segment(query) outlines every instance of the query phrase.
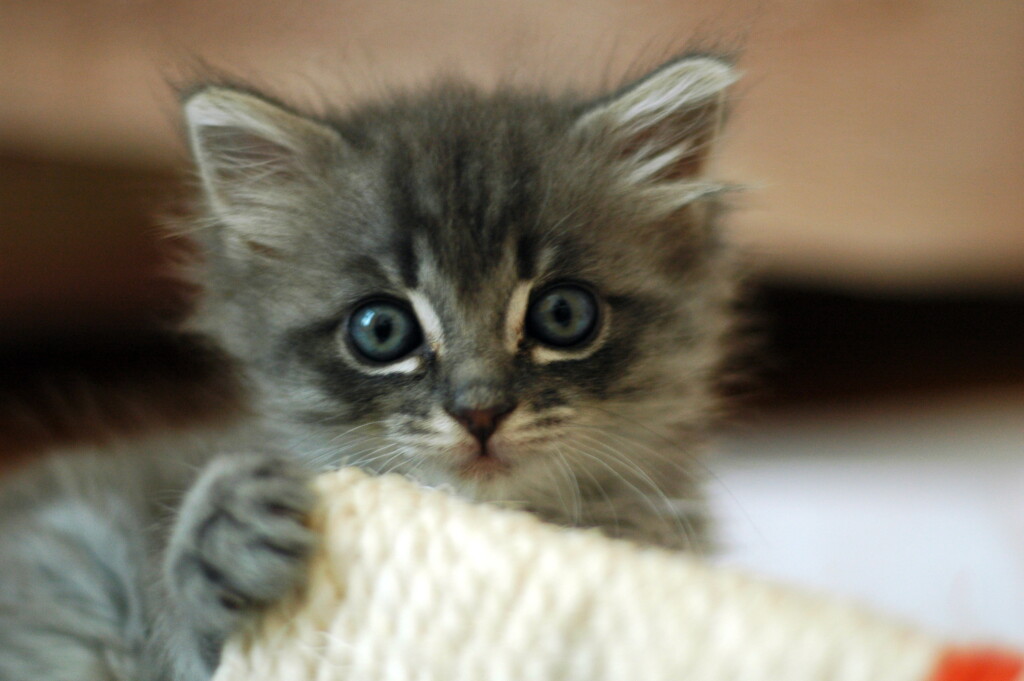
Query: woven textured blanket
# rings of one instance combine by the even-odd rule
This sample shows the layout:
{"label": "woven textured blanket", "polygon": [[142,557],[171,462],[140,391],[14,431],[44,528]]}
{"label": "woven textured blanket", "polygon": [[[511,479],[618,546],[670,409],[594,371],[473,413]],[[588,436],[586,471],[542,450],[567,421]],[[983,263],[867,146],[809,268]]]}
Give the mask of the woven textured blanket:
{"label": "woven textured blanket", "polygon": [[705,564],[685,555],[608,539],[593,531],[556,528],[523,513],[470,504],[440,491],[424,489],[396,476],[373,478],[353,469],[323,475],[317,482],[321,503],[311,522],[323,536],[306,587],[229,643],[214,681],[1024,681],[1022,659],[1010,653],[949,647],[923,632],[838,600],[817,596]]}

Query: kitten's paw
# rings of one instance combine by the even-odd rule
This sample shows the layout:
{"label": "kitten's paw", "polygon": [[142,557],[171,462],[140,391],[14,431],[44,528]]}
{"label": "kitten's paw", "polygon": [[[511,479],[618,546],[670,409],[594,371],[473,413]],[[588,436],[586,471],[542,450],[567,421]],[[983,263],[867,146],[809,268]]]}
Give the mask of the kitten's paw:
{"label": "kitten's paw", "polygon": [[314,543],[314,536],[305,523],[314,502],[310,473],[291,461],[269,456],[239,456],[215,460],[206,468],[185,498],[168,549],[165,566],[169,589],[186,621],[214,645],[218,643],[240,625],[242,619],[277,600],[303,580],[307,560]]}

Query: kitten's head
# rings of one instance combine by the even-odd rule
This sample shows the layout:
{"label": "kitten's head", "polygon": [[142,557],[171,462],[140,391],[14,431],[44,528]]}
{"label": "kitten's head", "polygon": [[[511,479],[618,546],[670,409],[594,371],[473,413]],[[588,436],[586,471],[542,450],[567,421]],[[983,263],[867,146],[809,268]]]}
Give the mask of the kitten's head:
{"label": "kitten's head", "polygon": [[489,94],[450,84],[329,117],[307,116],[251,91],[218,86],[199,88],[185,98],[184,108],[206,200],[201,235],[206,251],[204,324],[247,366],[267,415],[303,440],[297,447],[328,463],[349,462],[451,484],[477,497],[539,504],[570,481],[587,491],[612,479],[639,475],[675,487],[676,469],[706,424],[726,329],[732,276],[713,226],[720,186],[705,177],[706,161],[720,122],[725,89],[735,80],[730,66],[710,57],[677,59],[621,90],[596,100],[505,91]]}

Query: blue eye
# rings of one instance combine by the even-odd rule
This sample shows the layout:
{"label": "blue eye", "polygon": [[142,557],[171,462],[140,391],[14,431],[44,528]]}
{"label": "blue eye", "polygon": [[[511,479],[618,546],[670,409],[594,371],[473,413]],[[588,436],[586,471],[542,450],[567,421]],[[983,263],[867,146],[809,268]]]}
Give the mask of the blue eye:
{"label": "blue eye", "polygon": [[529,334],[542,343],[556,347],[568,347],[578,345],[590,339],[597,324],[598,313],[596,300],[592,294],[583,288],[572,285],[558,285],[545,291],[533,301],[527,312],[526,327]]}
{"label": "blue eye", "polygon": [[422,344],[422,334],[418,321],[411,311],[399,303],[386,301],[374,301],[362,305],[355,310],[348,321],[348,333],[353,347],[365,358],[375,362],[392,362],[409,354]]}

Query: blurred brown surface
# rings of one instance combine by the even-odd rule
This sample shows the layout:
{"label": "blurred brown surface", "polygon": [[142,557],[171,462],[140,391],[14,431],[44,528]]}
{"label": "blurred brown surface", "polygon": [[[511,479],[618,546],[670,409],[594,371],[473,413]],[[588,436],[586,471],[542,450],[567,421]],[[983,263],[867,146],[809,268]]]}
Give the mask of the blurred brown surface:
{"label": "blurred brown surface", "polygon": [[1024,282],[1024,129],[1024,4],[1017,2],[968,3],[957,0],[894,3],[883,1],[742,0],[682,3],[672,0],[483,3],[460,0],[418,3],[394,0],[301,3],[293,0],[254,0],[245,3],[121,0],[23,2],[0,0],[0,146],[27,153],[114,159],[162,168],[181,158],[173,100],[164,79],[179,79],[200,59],[315,104],[324,92],[344,104],[399,84],[420,82],[439,71],[460,72],[486,84],[501,78],[523,82],[592,84],[656,62],[693,41],[739,49],[744,78],[720,161],[722,175],[754,185],[733,221],[737,238],[750,246],[763,270],[797,281],[894,290],[1019,289]]}
{"label": "blurred brown surface", "polygon": [[0,156],[0,342],[9,342],[26,335],[49,335],[157,325],[180,312],[185,303],[171,276],[171,258],[175,243],[158,229],[159,213],[168,207],[178,183],[172,173],[124,165],[35,157]]}

